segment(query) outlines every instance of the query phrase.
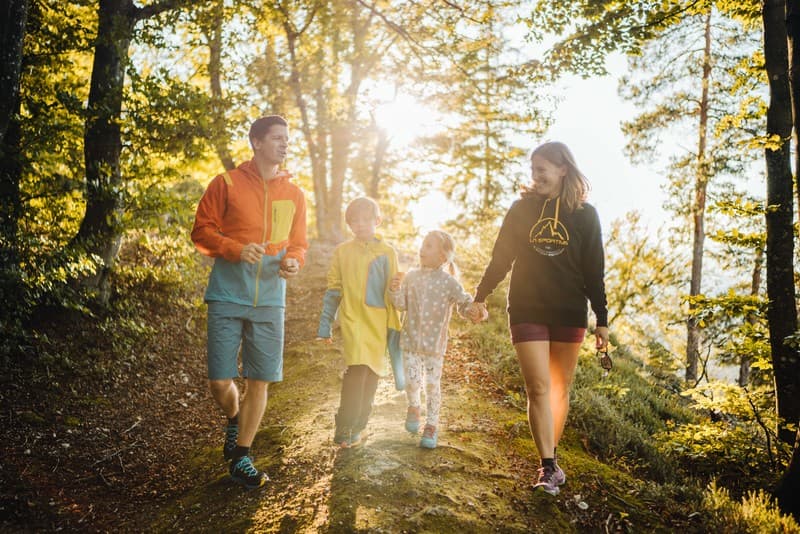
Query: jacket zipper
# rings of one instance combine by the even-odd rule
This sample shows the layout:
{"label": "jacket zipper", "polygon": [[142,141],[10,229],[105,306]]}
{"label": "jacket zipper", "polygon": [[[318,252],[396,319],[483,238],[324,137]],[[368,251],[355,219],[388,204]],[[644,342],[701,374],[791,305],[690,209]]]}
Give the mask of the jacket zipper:
{"label": "jacket zipper", "polygon": [[[263,230],[261,243],[263,247],[267,245],[267,227],[269,211],[268,206],[268,190],[267,181],[262,178],[262,182],[264,190]],[[255,286],[255,293],[253,305],[255,308],[258,302],[260,273],[261,273],[263,265],[263,255],[259,262],[256,275]]]}

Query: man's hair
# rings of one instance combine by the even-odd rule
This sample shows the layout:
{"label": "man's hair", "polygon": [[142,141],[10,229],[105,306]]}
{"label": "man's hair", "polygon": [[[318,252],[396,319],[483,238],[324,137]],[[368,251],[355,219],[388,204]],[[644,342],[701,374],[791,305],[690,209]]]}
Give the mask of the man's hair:
{"label": "man's hair", "polygon": [[252,147],[254,140],[262,139],[269,131],[273,125],[280,125],[288,127],[287,121],[282,117],[278,115],[270,115],[256,119],[251,125],[249,132],[249,139]]}
{"label": "man's hair", "polygon": [[347,207],[345,213],[345,221],[349,224],[354,217],[361,213],[368,212],[377,219],[380,217],[380,209],[378,203],[373,199],[369,197],[358,197],[350,202]]}

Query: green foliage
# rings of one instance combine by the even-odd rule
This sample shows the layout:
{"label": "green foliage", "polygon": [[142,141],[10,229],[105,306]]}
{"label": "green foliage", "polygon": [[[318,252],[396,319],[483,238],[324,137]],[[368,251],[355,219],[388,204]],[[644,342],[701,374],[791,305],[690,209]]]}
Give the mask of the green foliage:
{"label": "green foliage", "polygon": [[734,534],[764,534],[795,533],[800,532],[800,525],[790,516],[782,515],[771,497],[763,491],[750,491],[738,501],[734,500],[726,488],[718,486],[716,482],[712,482],[705,492],[702,504],[704,510],[703,521],[708,532],[722,532]]}

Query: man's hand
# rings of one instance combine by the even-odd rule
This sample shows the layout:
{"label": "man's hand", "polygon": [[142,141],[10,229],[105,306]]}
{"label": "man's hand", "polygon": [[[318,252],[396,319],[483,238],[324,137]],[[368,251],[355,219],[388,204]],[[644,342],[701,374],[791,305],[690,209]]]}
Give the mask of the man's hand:
{"label": "man's hand", "polygon": [[250,243],[245,245],[240,254],[240,261],[249,263],[254,264],[261,260],[262,255],[266,252],[262,245],[254,243]]}
{"label": "man's hand", "polygon": [[390,291],[395,292],[399,290],[401,286],[402,281],[405,275],[405,272],[397,272],[392,278],[390,282],[390,288],[389,286]]}
{"label": "man's hand", "polygon": [[332,344],[332,338],[329,337],[327,338],[318,337],[317,336],[316,341],[321,342],[327,344]]}
{"label": "man's hand", "polygon": [[278,272],[279,276],[286,279],[294,277],[299,273],[299,263],[297,259],[293,258],[285,258],[281,261],[279,273]]}

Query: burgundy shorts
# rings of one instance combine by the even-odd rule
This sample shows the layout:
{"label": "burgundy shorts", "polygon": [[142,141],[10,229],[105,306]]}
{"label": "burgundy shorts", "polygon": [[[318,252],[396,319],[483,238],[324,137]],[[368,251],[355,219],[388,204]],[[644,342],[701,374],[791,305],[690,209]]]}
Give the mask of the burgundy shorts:
{"label": "burgundy shorts", "polygon": [[531,341],[550,341],[570,343],[579,343],[583,341],[585,337],[586,329],[580,327],[552,326],[535,323],[518,323],[510,326],[512,342],[514,344]]}

